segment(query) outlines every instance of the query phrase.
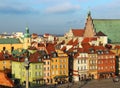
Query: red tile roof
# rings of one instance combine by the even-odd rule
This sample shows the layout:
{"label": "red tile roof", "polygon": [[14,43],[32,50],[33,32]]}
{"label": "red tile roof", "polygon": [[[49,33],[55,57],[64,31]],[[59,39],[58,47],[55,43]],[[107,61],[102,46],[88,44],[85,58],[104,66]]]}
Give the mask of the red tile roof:
{"label": "red tile roof", "polygon": [[97,38],[93,37],[94,38],[87,37],[83,39],[82,43],[88,43],[92,41],[97,41]]}
{"label": "red tile roof", "polygon": [[100,32],[96,33],[96,36],[106,36],[103,32],[99,31]]}
{"label": "red tile roof", "polygon": [[55,51],[55,44],[49,43],[46,44],[46,49],[48,53],[49,55],[50,53]]}
{"label": "red tile roof", "polygon": [[66,46],[64,46],[60,49],[63,51],[67,50],[66,49]]}
{"label": "red tile roof", "polygon": [[73,39],[72,39],[68,41],[67,45],[72,45],[73,43]]}
{"label": "red tile roof", "polygon": [[118,49],[120,49],[120,46],[118,45],[117,45],[113,48]]}
{"label": "red tile roof", "polygon": [[73,42],[73,46],[77,46],[78,44],[78,39],[77,39]]}
{"label": "red tile roof", "polygon": [[0,72],[0,85],[10,87],[14,87],[14,84],[12,80],[10,80],[4,72]]}
{"label": "red tile roof", "polygon": [[12,56],[10,54],[6,53],[0,52],[0,60],[12,60]]}
{"label": "red tile roof", "polygon": [[83,37],[84,31],[83,29],[72,29],[73,34],[74,36]]}

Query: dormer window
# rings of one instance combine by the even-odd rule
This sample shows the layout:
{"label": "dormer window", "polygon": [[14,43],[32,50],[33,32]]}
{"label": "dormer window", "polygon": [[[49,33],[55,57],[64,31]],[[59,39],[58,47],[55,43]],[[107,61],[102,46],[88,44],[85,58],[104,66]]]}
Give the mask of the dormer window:
{"label": "dormer window", "polygon": [[53,57],[57,57],[57,53],[55,51],[53,54]]}
{"label": "dormer window", "polygon": [[100,51],[98,51],[98,54],[100,54]]}
{"label": "dormer window", "polygon": [[44,54],[44,59],[46,59],[46,56]]}
{"label": "dormer window", "polygon": [[47,57],[48,58],[50,58],[49,54]]}
{"label": "dormer window", "polygon": [[91,50],[91,53],[94,53],[94,50]]}
{"label": "dormer window", "polygon": [[41,62],[42,61],[41,58],[38,58],[38,61]]}
{"label": "dormer window", "polygon": [[101,51],[101,54],[103,54],[103,51]]}

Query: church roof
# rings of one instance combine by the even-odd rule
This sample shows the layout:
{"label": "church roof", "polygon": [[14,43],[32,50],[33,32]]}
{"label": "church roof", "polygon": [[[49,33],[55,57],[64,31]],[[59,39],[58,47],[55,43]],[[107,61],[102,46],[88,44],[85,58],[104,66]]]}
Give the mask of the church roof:
{"label": "church roof", "polygon": [[77,37],[78,35],[78,37],[82,37],[84,33],[84,29],[72,29],[72,31],[73,35]]}
{"label": "church roof", "polygon": [[0,44],[16,44],[20,43],[20,40],[15,38],[0,38]]}
{"label": "church roof", "polygon": [[111,43],[120,43],[120,38],[119,40],[120,36],[120,33],[119,35],[120,31],[120,19],[93,19],[94,29],[95,27],[96,32],[102,31],[100,32],[102,32],[108,36],[108,42]]}

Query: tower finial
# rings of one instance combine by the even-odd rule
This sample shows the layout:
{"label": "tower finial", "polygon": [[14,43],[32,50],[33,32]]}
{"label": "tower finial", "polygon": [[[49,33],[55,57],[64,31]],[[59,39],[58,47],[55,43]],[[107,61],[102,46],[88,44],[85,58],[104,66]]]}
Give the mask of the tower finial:
{"label": "tower finial", "polygon": [[89,9],[88,14],[88,16],[91,16],[91,11]]}

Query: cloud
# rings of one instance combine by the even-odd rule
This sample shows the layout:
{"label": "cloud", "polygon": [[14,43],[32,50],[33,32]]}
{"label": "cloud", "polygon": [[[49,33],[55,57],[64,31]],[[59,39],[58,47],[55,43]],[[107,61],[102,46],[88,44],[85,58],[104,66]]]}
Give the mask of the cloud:
{"label": "cloud", "polygon": [[79,5],[73,5],[70,3],[64,3],[62,4],[61,4],[49,7],[45,10],[45,12],[50,13],[64,13],[73,12],[81,8],[80,7]]}
{"label": "cloud", "polygon": [[34,9],[28,4],[27,4],[20,2],[14,2],[12,1],[10,2],[6,0],[0,3],[0,14],[27,14],[34,13],[38,12]]}
{"label": "cloud", "polygon": [[25,14],[32,13],[32,11],[28,8],[23,8],[25,7],[20,8],[12,7],[6,6],[8,7],[1,7],[0,5],[0,13],[5,14]]}

